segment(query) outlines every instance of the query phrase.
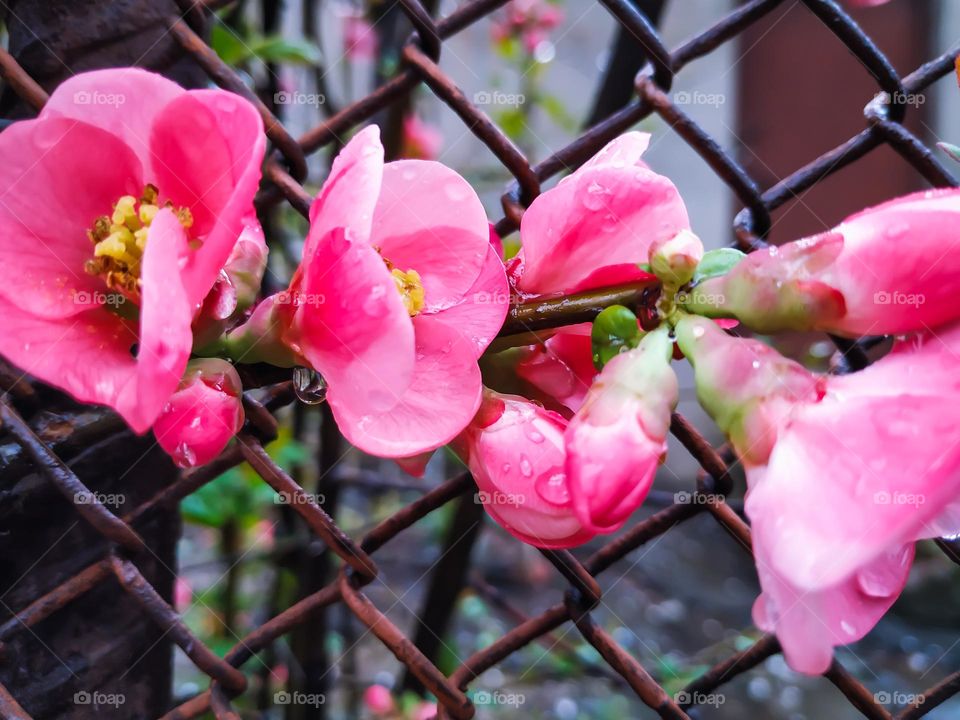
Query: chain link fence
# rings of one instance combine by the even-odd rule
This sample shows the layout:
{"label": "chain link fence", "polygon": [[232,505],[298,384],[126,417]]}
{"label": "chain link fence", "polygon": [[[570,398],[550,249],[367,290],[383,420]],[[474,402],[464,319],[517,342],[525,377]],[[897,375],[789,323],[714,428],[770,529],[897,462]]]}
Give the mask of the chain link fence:
{"label": "chain link fence", "polygon": [[[389,516],[360,538],[351,538],[263,449],[277,434],[276,410],[296,400],[291,380],[246,373],[246,425],[234,444],[210,465],[190,471],[122,516],[115,514],[25,422],[18,406],[29,394],[22,381],[3,376],[2,431],[20,445],[41,475],[72,503],[78,517],[109,544],[104,556],[14,613],[0,628],[0,652],[14,636],[59,613],[72,613],[78,599],[104,583],[117,582],[150,621],[175,643],[210,680],[208,688],[161,716],[167,720],[184,720],[211,714],[220,719],[239,718],[230,702],[248,688],[247,661],[282,636],[294,633],[314,612],[340,603],[438,699],[439,717],[466,720],[476,713],[469,692],[474,679],[521,649],[570,623],[654,714],[664,718],[688,718],[692,706],[780,651],[775,637],[767,636],[710,668],[673,696],[595,620],[594,611],[603,600],[603,573],[637,549],[699,514],[711,515],[730,535],[729,551],[751,553],[750,528],[724,499],[732,484],[727,461],[683,416],[675,415],[670,429],[701,467],[696,487],[697,501],[673,504],[637,523],[584,559],[566,551],[541,551],[570,587],[550,608],[535,617],[520,617],[516,626],[447,675],[364,594],[364,588],[378,577],[377,552],[422,518],[460,499],[471,500],[476,488],[468,474],[455,476]],[[421,82],[458,115],[467,129],[480,139],[514,179],[502,197],[504,217],[495,225],[501,236],[513,231],[546,180],[577,167],[613,138],[653,113],[660,116],[730,188],[743,207],[734,220],[735,241],[745,250],[763,247],[774,210],[823,179],[885,145],[901,156],[932,186],[954,186],[955,180],[927,145],[904,127],[908,98],[952,72],[959,46],[901,77],[867,35],[834,1],[801,0],[806,12],[814,13],[876,80],[878,97],[865,108],[864,129],[764,191],[732,156],[670,99],[673,78],[694,60],[705,57],[777,8],[783,0],[750,0],[678,48],[669,50],[645,15],[628,0],[600,0],[650,61],[635,79],[635,97],[537,165],[532,166],[496,123],[465,95],[438,64],[445,41],[504,5],[506,0],[470,0],[445,17],[436,19],[419,0],[399,0],[398,5],[416,31],[402,47],[400,69],[375,90],[296,138],[198,34],[206,13],[229,2],[182,2],[183,14],[167,18],[170,33],[217,85],[246,97],[260,110],[273,151],[266,163],[260,205],[286,201],[306,218],[312,197],[303,189],[309,157],[406,97]],[[302,517],[313,533],[342,561],[335,580],[280,612],[240,640],[222,659],[190,630],[169,601],[147,579],[138,565],[147,548],[141,529],[157,512],[166,511],[232,466],[245,462]],[[894,717],[878,697],[835,661],[824,677],[865,717],[882,720]],[[916,702],[895,715],[900,720],[923,717],[960,691],[959,671],[930,688],[917,689]],[[9,86],[34,109],[42,108],[47,95],[7,51],[0,50],[0,70]],[[502,334],[554,325],[550,307],[514,305]],[[0,717],[30,718],[17,699],[17,687],[0,687]],[[839,345],[851,367],[862,367],[867,361],[863,347],[854,341]],[[566,322],[590,319],[603,306],[584,302]],[[947,540],[937,544],[953,563],[960,557]],[[653,304],[653,293],[631,297],[633,304]]]}

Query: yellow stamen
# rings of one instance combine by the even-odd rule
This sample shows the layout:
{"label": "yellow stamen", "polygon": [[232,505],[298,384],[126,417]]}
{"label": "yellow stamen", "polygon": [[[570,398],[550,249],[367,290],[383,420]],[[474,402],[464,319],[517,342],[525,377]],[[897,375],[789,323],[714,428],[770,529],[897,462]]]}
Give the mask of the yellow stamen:
{"label": "yellow stamen", "polygon": [[406,310],[411,317],[416,316],[423,308],[425,304],[425,295],[421,277],[415,270],[409,270],[405,272],[396,268],[392,268],[391,273]]}
{"label": "yellow stamen", "polygon": [[[134,298],[139,294],[141,262],[148,236],[148,230],[159,210],[159,190],[155,185],[147,184],[138,199],[131,195],[122,196],[116,201],[111,215],[98,217],[87,234],[94,244],[94,257],[86,262],[85,269],[88,274],[102,277],[109,289],[119,291]],[[164,206],[172,209],[183,227],[190,228],[193,224],[193,216],[187,207],[176,207],[168,200]]]}

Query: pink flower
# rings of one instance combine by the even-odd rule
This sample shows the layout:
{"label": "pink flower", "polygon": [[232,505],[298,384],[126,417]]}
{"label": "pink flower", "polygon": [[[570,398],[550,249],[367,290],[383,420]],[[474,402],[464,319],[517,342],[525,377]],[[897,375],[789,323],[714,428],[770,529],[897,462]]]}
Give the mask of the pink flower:
{"label": "pink flower", "polygon": [[677,327],[678,344],[695,366],[698,398],[733,442],[746,467],[749,491],[746,499],[763,593],[754,613],[759,625],[776,631],[793,668],[816,674],[829,666],[832,647],[860,639],[895,600],[905,583],[914,541],[958,529],[948,506],[960,494],[960,447],[951,441],[960,416],[960,381],[955,370],[960,344],[960,324],[898,342],[891,353],[860,373],[836,377],[818,377],[758,342],[730,338],[707,319],[687,317]]}
{"label": "pink flower", "polygon": [[652,245],[670,239],[690,227],[685,207],[676,188],[671,181],[649,169],[640,159],[649,142],[649,134],[630,131],[616,138],[574,173],[560,181],[558,185],[538,196],[523,215],[520,230],[522,249],[511,265],[511,274],[519,291],[528,294],[568,293],[650,278],[638,265],[647,263]]}
{"label": "pink flower", "polygon": [[382,685],[375,684],[370,686],[364,691],[363,698],[364,704],[371,713],[376,716],[385,716],[395,711],[396,705],[390,690]]}
{"label": "pink flower", "polygon": [[487,391],[481,410],[454,445],[469,467],[479,490],[478,496],[493,519],[514,536],[531,545],[547,548],[570,547],[584,543],[593,536],[574,514],[564,471],[564,433],[567,423],[561,416],[520,397]]}
{"label": "pink flower", "polygon": [[677,379],[670,366],[674,346],[665,326],[646,335],[637,348],[620,354],[609,361],[591,388],[586,400],[565,431],[567,483],[575,512],[583,527],[593,533],[607,533],[616,531],[641,504],[648,493],[661,460],[665,454],[671,414],[678,400]]}
{"label": "pink flower", "polygon": [[191,467],[204,464],[218,456],[242,426],[244,418],[241,399],[242,385],[237,372],[229,362],[214,358],[191,361],[177,391],[168,400],[154,423],[154,432],[158,442],[180,467]]}
{"label": "pink flower", "polygon": [[849,336],[911,332],[945,323],[960,315],[955,299],[960,291],[960,255],[956,230],[960,215],[960,190],[948,189],[912,194],[860,212],[827,233],[767,250],[756,250],[724,276],[705,280],[688,297],[687,307],[696,313],[736,318],[759,332],[786,330],[823,330]]}
{"label": "pink flower", "polygon": [[241,234],[257,187],[264,146],[262,123],[256,110],[239,96],[217,90],[186,91],[162,77],[137,69],[101,70],[73,76],[57,88],[37,119],[18,122],[0,134],[0,188],[0,262],[12,270],[0,287],[0,310],[6,322],[0,341],[0,353],[27,372],[73,395],[79,401],[110,405],[140,434],[148,429],[180,382],[192,345],[191,322]]}
{"label": "pink flower", "polygon": [[175,581],[174,592],[174,606],[178,612],[183,613],[191,606],[193,598],[193,590],[188,580],[181,576],[177,576]]}
{"label": "pink flower", "polygon": [[532,53],[540,43],[548,38],[549,32],[563,21],[563,13],[560,8],[544,0],[511,0],[504,12],[495,19],[492,29],[492,37],[499,42],[515,36],[522,40],[526,52]]}
{"label": "pink flower", "polygon": [[423,161],[384,162],[376,126],[360,131],[341,152],[311,210],[311,225],[301,263],[288,293],[300,302],[288,307],[286,340],[329,384],[327,399],[343,434],[361,450],[385,457],[408,457],[445,445],[469,423],[480,404],[481,386],[477,360],[502,325],[509,304],[503,265],[490,243],[487,218],[478,197],[464,179],[439,163]]}
{"label": "pink flower", "polygon": [[378,40],[372,24],[362,15],[348,14],[343,17],[343,31],[344,53],[351,60],[372,60],[376,58],[378,47]]}
{"label": "pink flower", "polygon": [[400,156],[407,159],[434,160],[438,157],[443,144],[443,136],[436,127],[427,123],[414,113],[406,116],[403,121],[403,138]]}

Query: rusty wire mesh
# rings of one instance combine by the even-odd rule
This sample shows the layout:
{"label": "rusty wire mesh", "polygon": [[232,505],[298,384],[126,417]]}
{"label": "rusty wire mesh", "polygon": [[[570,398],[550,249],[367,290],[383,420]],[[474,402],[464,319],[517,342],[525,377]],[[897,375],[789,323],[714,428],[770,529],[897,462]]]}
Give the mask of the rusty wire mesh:
{"label": "rusty wire mesh", "polygon": [[[527,618],[492,644],[467,658],[447,677],[362,592],[378,575],[375,552],[423,517],[476,490],[466,473],[450,479],[388,517],[359,539],[350,538],[264,451],[264,444],[276,436],[277,424],[271,412],[295,400],[290,380],[266,385],[257,399],[246,395],[247,423],[236,444],[210,465],[184,473],[176,482],[123,516],[114,515],[29,427],[16,410],[17,386],[5,382],[0,414],[4,431],[20,443],[42,474],[73,504],[80,517],[111,543],[108,554],[30,604],[0,626],[0,643],[55,613],[69,612],[70,602],[113,578],[138,603],[142,610],[210,679],[210,687],[162,716],[168,720],[194,718],[211,711],[216,718],[237,718],[230,701],[248,687],[243,665],[278,638],[293,631],[315,610],[341,603],[437,697],[440,717],[466,719],[475,713],[467,692],[473,679],[523,647],[570,622],[651,710],[663,718],[687,718],[687,706],[671,697],[650,673],[596,622],[591,612],[602,601],[602,573],[634,550],[700,513],[708,513],[728,532],[739,551],[751,553],[750,528],[723,499],[732,487],[725,460],[683,416],[674,415],[671,431],[701,466],[696,489],[702,502],[674,504],[641,521],[582,561],[567,551],[542,551],[570,586],[557,603],[536,617]],[[287,201],[305,217],[312,199],[301,185],[307,174],[306,158],[404,97],[421,82],[452,109],[515,178],[502,199],[505,216],[496,225],[502,235],[517,229],[524,208],[539,194],[542,181],[578,166],[614,137],[651,114],[657,113],[719,176],[744,206],[733,222],[736,242],[745,249],[761,247],[771,226],[771,212],[826,177],[886,144],[933,186],[954,186],[954,179],[922,141],[904,127],[908,95],[919,93],[952,70],[960,45],[902,77],[855,22],[830,0],[801,0],[877,79],[879,98],[865,108],[865,129],[763,191],[738,162],[672,102],[669,92],[675,74],[748,28],[780,5],[782,0],[751,0],[671,52],[649,22],[628,0],[599,0],[641,47],[651,62],[635,81],[636,99],[533,167],[503,132],[437,65],[444,41],[504,5],[507,0],[471,0],[440,20],[432,17],[418,0],[398,0],[415,31],[402,50],[402,64],[396,74],[373,92],[295,138],[245,84],[188,25],[187,14],[229,3],[209,2],[184,4],[184,16],[170,18],[170,31],[217,85],[246,97],[260,109],[274,152],[266,162],[261,202]],[[146,546],[137,528],[159,509],[169,508],[229,468],[245,461],[277,492],[298,499],[291,504],[311,529],[343,562],[336,580],[276,615],[240,640],[222,659],[200,641],[136,566]],[[747,672],[780,650],[776,638],[767,636],[708,669],[687,686],[684,698],[694,700]],[[824,676],[862,715],[879,720],[895,717],[836,660]],[[922,717],[960,691],[960,671],[917,694],[918,701],[895,716],[901,720]],[[41,108],[47,96],[8,52],[0,50],[0,69],[10,86],[34,108]],[[588,320],[613,298],[641,307],[656,300],[654,293],[612,290],[603,303],[594,298],[565,308],[564,322]],[[502,335],[554,325],[549,303],[535,306],[513,305]],[[9,689],[0,685],[0,716],[29,718]],[[852,367],[864,366],[867,358],[858,343],[846,342],[840,347]],[[960,559],[949,542],[937,542],[954,563]],[[78,492],[93,500],[77,504]]]}

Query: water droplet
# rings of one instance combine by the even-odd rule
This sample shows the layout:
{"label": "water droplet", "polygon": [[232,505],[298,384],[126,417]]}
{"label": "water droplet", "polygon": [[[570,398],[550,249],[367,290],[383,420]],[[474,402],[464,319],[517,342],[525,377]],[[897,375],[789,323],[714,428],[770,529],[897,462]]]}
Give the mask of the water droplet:
{"label": "water droplet", "polygon": [[511,464],[507,462],[506,462],[502,465],[501,469],[504,474],[508,474],[510,472],[511,468]]}
{"label": "water droplet", "polygon": [[693,329],[693,334],[694,338],[701,338],[705,334],[705,330],[702,326],[698,326]]}
{"label": "water droplet", "polygon": [[386,293],[386,288],[382,285],[375,285],[370,291],[362,306],[365,313],[371,316],[378,316],[383,306],[383,299]]}
{"label": "water droplet", "polygon": [[529,459],[525,455],[521,455],[519,467],[522,475],[527,478],[531,477],[533,473],[532,465]]}
{"label": "water droplet", "polygon": [[465,200],[469,195],[469,191],[461,182],[451,181],[445,185],[445,192],[448,199],[454,202],[459,202]]}
{"label": "water droplet", "polygon": [[545,501],[553,505],[562,506],[569,504],[569,492],[567,486],[565,474],[561,471],[557,471],[555,468],[540,476],[535,482],[534,486],[536,493]]}
{"label": "water droplet", "polygon": [[587,210],[594,211],[598,210],[604,207],[606,203],[606,196],[610,192],[597,181],[592,181],[587,188],[586,192],[582,198],[582,203]]}
{"label": "water droplet", "polygon": [[190,468],[196,466],[197,462],[195,452],[185,442],[181,442],[176,447],[172,455],[172,458],[177,466],[181,468]]}
{"label": "water droplet", "polygon": [[527,437],[531,442],[539,444],[543,442],[545,438],[543,434],[533,428],[530,428],[527,433]]}
{"label": "water droplet", "polygon": [[855,628],[851,624],[845,620],[841,620],[841,628],[843,632],[852,637],[856,634]]}
{"label": "water droplet", "polygon": [[309,368],[298,366],[293,369],[293,381],[295,393],[298,399],[305,404],[313,405],[322,403],[326,399],[327,389],[327,384],[324,378],[317,372]]}

